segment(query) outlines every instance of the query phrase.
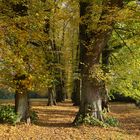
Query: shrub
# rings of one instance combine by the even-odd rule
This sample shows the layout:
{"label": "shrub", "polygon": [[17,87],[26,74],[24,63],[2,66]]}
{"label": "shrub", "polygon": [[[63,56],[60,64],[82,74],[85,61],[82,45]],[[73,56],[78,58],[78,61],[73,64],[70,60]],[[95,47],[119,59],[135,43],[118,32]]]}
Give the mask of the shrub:
{"label": "shrub", "polygon": [[[0,122],[3,123],[7,123],[16,124],[17,122],[18,117],[19,119],[19,115],[15,113],[15,111],[14,106],[6,105],[1,105],[0,108]],[[31,121],[33,122],[37,121],[38,117],[37,113],[35,111],[31,111],[30,114]]]}
{"label": "shrub", "polygon": [[13,106],[8,105],[4,106],[5,105],[1,106],[0,107],[0,122],[5,123],[10,123],[15,124],[18,117],[18,115],[16,114]]}
{"label": "shrub", "polygon": [[102,121],[101,121],[98,119],[89,115],[87,115],[83,120],[84,123],[87,124],[91,125],[96,126],[106,127],[106,124]]}
{"label": "shrub", "polygon": [[76,122],[75,125],[78,125],[83,123],[84,124],[95,126],[106,127],[111,126],[115,127],[119,126],[119,121],[115,118],[111,116],[110,118],[110,116],[106,117],[104,121],[100,121],[100,120],[88,114],[87,113],[86,117],[84,117],[81,115]]}
{"label": "shrub", "polygon": [[83,115],[79,116],[79,117],[75,124],[76,125],[83,124],[81,123],[88,125],[99,126],[104,127],[107,125],[105,123],[92,116],[88,114],[87,113],[86,117],[81,116]]}
{"label": "shrub", "polygon": [[115,118],[111,116],[110,116],[105,119],[105,123],[110,126],[117,127],[119,126],[119,121]]}

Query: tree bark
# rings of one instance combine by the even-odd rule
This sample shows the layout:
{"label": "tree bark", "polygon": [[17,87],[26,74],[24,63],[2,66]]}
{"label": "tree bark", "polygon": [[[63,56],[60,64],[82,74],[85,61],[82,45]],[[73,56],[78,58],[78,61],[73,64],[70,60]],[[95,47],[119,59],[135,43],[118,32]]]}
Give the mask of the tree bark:
{"label": "tree bark", "polygon": [[29,87],[31,83],[29,82],[31,82],[29,76],[24,74],[16,74],[14,79],[13,79],[16,85],[15,101],[15,111],[19,116],[17,120],[16,121],[16,122],[27,121],[25,122],[30,123],[30,117],[29,108],[30,110],[29,102],[28,87]]}
{"label": "tree bark", "polygon": [[[80,45],[77,45],[76,50],[76,59],[74,63],[73,61],[74,67],[73,69],[75,70],[72,72],[75,72],[73,73],[77,75],[73,78],[73,89],[71,97],[72,101],[74,106],[79,106],[80,104],[80,102],[81,98],[80,100],[81,92],[81,82],[82,84],[80,77],[81,79],[80,74],[80,58],[82,58],[80,51]],[[79,34],[79,29],[78,32]]]}
{"label": "tree bark", "polygon": [[[48,102],[47,106],[57,105],[56,104],[56,93],[55,89],[51,88],[49,88],[48,91]],[[55,88],[55,87],[54,86],[54,88]]]}
{"label": "tree bark", "polygon": [[30,118],[29,107],[30,109],[29,102],[29,97],[27,91],[24,91],[24,93],[16,93],[15,96],[15,112],[19,115],[19,119],[18,117],[17,122],[26,121],[28,123],[30,123]]}
{"label": "tree bark", "polygon": [[102,99],[102,110],[105,112],[110,112],[109,107],[109,98],[108,89],[106,88],[105,81],[102,81],[101,83],[101,87],[100,91]]}
{"label": "tree bark", "polygon": [[[96,72],[95,70],[98,65],[99,67],[100,56],[105,46],[106,46],[112,32],[112,29],[101,30],[95,33],[94,33],[91,31],[87,32],[88,28],[88,24],[87,23],[85,24],[83,20],[83,23],[80,24],[80,33],[79,37],[80,41],[80,49],[81,59],[80,57],[81,63],[81,67],[80,65],[82,79],[81,98],[81,102],[80,106],[79,111],[74,121],[74,123],[78,121],[79,117],[85,118],[87,115],[87,114],[100,120],[103,121],[102,110],[102,98],[100,92],[100,82],[96,76]],[[80,17],[87,15],[87,8],[93,3],[88,1],[86,2],[81,1],[80,4]],[[100,20],[102,20],[102,15],[103,17],[106,12],[106,9],[105,11],[103,10],[101,15]],[[90,12],[89,14],[87,18],[89,18],[86,20],[90,20],[91,18]],[[93,41],[93,33],[94,35],[94,43],[92,43]],[[92,76],[91,74],[91,70],[93,74]],[[111,27],[111,23],[109,23],[110,25]],[[101,26],[100,23],[99,26]]]}
{"label": "tree bark", "polygon": [[[107,87],[106,89],[106,84],[104,80],[102,80],[101,87],[102,102],[102,110],[109,112],[109,97]],[[102,52],[102,70],[104,71],[104,75],[109,72],[109,62],[110,52],[109,47],[110,46],[106,45]]]}
{"label": "tree bark", "polygon": [[[100,36],[95,42],[95,46],[93,48],[91,55],[87,55],[87,53],[84,57],[84,65],[82,69],[82,81],[81,98],[81,104],[79,110],[79,112],[76,117],[74,122],[77,121],[77,120],[81,114],[84,117],[86,117],[87,114],[89,114],[94,117],[102,121],[103,121],[102,110],[102,97],[100,91],[100,81],[95,77],[97,76],[90,78],[91,75],[90,70],[92,67],[94,71],[95,68],[96,70],[96,66],[99,65],[100,55],[108,40],[109,35],[110,37],[110,32],[106,33],[105,32],[104,36]],[[95,74],[96,76],[96,73],[97,72],[93,71]]]}
{"label": "tree bark", "polygon": [[80,104],[80,93],[81,89],[80,91],[81,85],[81,80],[77,79],[75,79],[74,82],[73,90],[71,100],[72,98],[73,105],[75,106],[79,106]]}
{"label": "tree bark", "polygon": [[[61,102],[65,101],[66,97],[66,94],[64,90],[64,83],[60,77],[58,80],[59,84],[56,85],[56,100],[57,102]],[[60,73],[59,72],[59,74],[60,74]]]}

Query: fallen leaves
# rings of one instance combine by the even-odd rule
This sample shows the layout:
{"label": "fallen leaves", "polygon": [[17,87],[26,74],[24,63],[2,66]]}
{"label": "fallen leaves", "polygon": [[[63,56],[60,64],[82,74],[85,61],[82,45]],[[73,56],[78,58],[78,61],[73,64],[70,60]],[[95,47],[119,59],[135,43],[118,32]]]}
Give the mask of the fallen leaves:
{"label": "fallen leaves", "polygon": [[112,127],[108,128],[104,128],[88,126],[80,126],[76,127],[71,124],[75,117],[77,110],[78,112],[78,107],[74,107],[70,101],[66,101],[65,103],[60,103],[56,106],[49,107],[45,105],[45,103],[40,100],[38,103],[34,101],[31,103],[32,107],[32,110],[34,110],[38,113],[39,117],[39,119],[36,123],[36,124],[27,125],[23,123],[18,125],[12,126],[8,124],[0,124],[0,139],[3,140],[57,140],[109,140],[140,140],[140,110],[136,108],[133,104],[112,104],[111,107],[111,112],[110,114],[117,118],[118,118],[122,125],[118,128],[114,128]]}

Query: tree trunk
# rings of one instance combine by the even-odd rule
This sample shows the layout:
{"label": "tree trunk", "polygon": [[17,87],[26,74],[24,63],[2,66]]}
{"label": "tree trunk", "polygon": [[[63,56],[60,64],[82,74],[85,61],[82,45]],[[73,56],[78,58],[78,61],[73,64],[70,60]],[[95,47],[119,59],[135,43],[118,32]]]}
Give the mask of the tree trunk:
{"label": "tree trunk", "polygon": [[65,101],[65,100],[67,97],[66,93],[64,89],[64,82],[61,78],[61,76],[58,80],[59,84],[56,85],[56,100],[57,102],[61,102]]}
{"label": "tree trunk", "polygon": [[102,111],[102,99],[100,95],[99,89],[99,85],[97,84],[96,86],[96,83],[98,83],[96,80],[92,81],[93,80],[89,80],[89,78],[83,78],[84,84],[82,86],[82,90],[81,103],[79,111],[80,115],[83,115],[81,116],[86,117],[87,114],[96,118],[100,120],[103,120]]}
{"label": "tree trunk", "polygon": [[[105,111],[109,112],[109,98],[108,91],[105,84],[106,84],[105,81],[102,81],[101,85],[102,87],[101,88],[102,102],[102,109]],[[106,45],[102,52],[102,70],[104,71],[104,75],[109,72],[109,66],[108,68],[109,64],[109,60],[110,54],[109,46],[107,45]]]}
{"label": "tree trunk", "polygon": [[72,98],[73,105],[75,106],[79,106],[80,104],[80,93],[81,89],[80,91],[81,85],[81,80],[77,79],[75,79],[74,82],[73,90],[71,100]]}
{"label": "tree trunk", "polygon": [[74,106],[79,106],[80,104],[81,89],[81,85],[82,81],[80,78],[81,78],[80,75],[80,70],[79,72],[80,68],[80,58],[82,58],[81,54],[82,56],[82,53],[80,51],[80,45],[77,45],[76,52],[76,59],[74,63],[73,61],[74,65],[74,74],[76,74],[76,75],[73,79],[73,89],[71,97],[72,101]]}
{"label": "tree trunk", "polygon": [[19,119],[18,117],[17,122],[23,121],[27,121],[25,122],[30,123],[30,119],[29,108],[30,107],[29,104],[29,97],[27,91],[22,92],[24,93],[16,93],[15,96],[15,112],[19,115]]}
{"label": "tree trunk", "polygon": [[29,101],[28,88],[31,83],[29,82],[31,82],[28,75],[22,74],[18,74],[20,73],[16,74],[14,79],[13,79],[16,85],[15,103],[15,111],[19,116],[17,120],[16,121],[16,122],[25,121],[28,123],[30,123],[30,117],[29,108],[30,110]]}
{"label": "tree trunk", "polygon": [[[55,89],[49,88],[48,91],[48,102],[47,106],[57,105],[56,104],[56,93]],[[54,86],[54,88],[55,88],[55,87]]]}
{"label": "tree trunk", "polygon": [[[108,32],[105,36],[101,36],[96,40],[94,45],[95,45],[92,50],[92,55],[87,55],[87,53],[84,57],[84,64],[82,67],[82,80],[81,97],[81,104],[79,109],[79,113],[78,113],[76,118],[74,122],[77,121],[77,120],[81,114],[85,118],[87,115],[87,114],[100,120],[103,121],[102,110],[102,97],[100,91],[100,83],[101,81],[96,78],[96,70],[95,70],[97,66],[99,66],[100,55],[102,51],[102,50],[106,44],[108,40],[107,36],[108,34]],[[91,71],[93,72],[95,76],[93,76],[91,75]]]}
{"label": "tree trunk", "polygon": [[[95,67],[99,65],[100,56],[102,48],[106,45],[107,42],[106,37],[105,37],[100,40],[98,40],[96,46],[93,47],[97,49],[93,51],[92,50],[94,58],[89,55],[84,56],[84,57],[87,62],[84,62],[84,65],[82,71],[82,80],[81,97],[81,102],[79,110],[79,112],[76,117],[74,122],[76,122],[81,114],[83,118],[87,116],[87,114],[100,120],[103,121],[102,110],[102,97],[100,91],[101,86],[100,83],[101,81],[96,78],[96,73],[95,69],[97,68]],[[92,76],[90,72],[90,70],[93,70],[93,72],[95,75],[95,76],[91,77]]]}
{"label": "tree trunk", "polygon": [[[82,82],[81,95],[81,102],[80,106],[79,111],[74,121],[74,123],[78,121],[81,116],[81,114],[83,119],[88,115],[90,115],[92,117],[94,117],[102,121],[103,121],[102,110],[102,98],[100,92],[100,82],[96,76],[96,68],[99,66],[100,56],[105,46],[106,46],[112,32],[112,29],[106,29],[104,30],[102,29],[96,33],[91,31],[87,32],[88,28],[88,24],[83,21],[82,25],[81,23],[80,26],[80,37],[79,35],[80,43],[80,49],[81,59],[80,57],[81,62],[82,62],[80,67],[81,71]],[[82,2],[84,1],[80,2],[80,17],[87,15],[87,9],[90,5],[91,7],[92,2],[86,1],[88,2]],[[91,20],[91,16],[89,12],[86,20],[88,21]],[[100,20],[102,20],[102,15],[103,17],[106,11],[103,10],[101,15]],[[92,43],[93,41],[93,34],[95,34],[94,39],[94,43]],[[100,24],[99,22],[99,26],[101,26]],[[111,25],[111,23],[108,24]]]}
{"label": "tree trunk", "polygon": [[60,85],[56,85],[56,100],[57,102],[61,102],[65,101],[66,97],[65,93],[63,92],[63,88],[61,84]]}
{"label": "tree trunk", "polygon": [[102,110],[105,112],[110,112],[109,107],[109,98],[108,91],[105,84],[105,81],[102,81],[101,83],[101,87],[100,91],[102,99]]}

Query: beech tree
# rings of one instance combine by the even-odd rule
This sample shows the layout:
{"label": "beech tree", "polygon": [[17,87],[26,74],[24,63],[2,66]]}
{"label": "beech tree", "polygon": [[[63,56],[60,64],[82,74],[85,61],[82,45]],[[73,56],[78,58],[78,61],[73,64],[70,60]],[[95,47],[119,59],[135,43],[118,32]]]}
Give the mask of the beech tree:
{"label": "beech tree", "polygon": [[85,1],[81,0],[80,3],[80,16],[82,20],[82,22],[80,25],[80,37],[81,61],[81,67],[82,81],[81,98],[81,102],[80,106],[79,111],[74,121],[75,123],[79,118],[80,117],[85,118],[88,114],[102,121],[103,121],[102,110],[102,98],[100,93],[101,81],[98,77],[96,73],[97,69],[99,70],[100,56],[104,48],[107,44],[110,38],[112,33],[113,19],[109,20],[108,19],[111,15],[112,14],[111,10],[117,8],[118,11],[123,6],[122,1],[118,0],[119,1],[103,1],[102,4],[102,8],[98,23],[97,24],[97,30],[91,30],[90,31],[89,26],[92,22],[92,11],[89,11],[93,3],[93,1]]}
{"label": "beech tree", "polygon": [[[1,53],[0,57],[1,61],[0,63],[1,67],[0,71],[1,79],[1,84],[3,88],[6,88],[13,92],[15,91],[15,110],[19,116],[18,121],[24,120],[25,121],[30,118],[28,94],[28,90],[38,90],[38,91],[42,88],[49,86],[50,82],[52,79],[47,70],[49,65],[46,65],[45,52],[44,54],[43,48],[44,46],[49,47],[44,43],[48,41],[48,36],[43,32],[44,26],[44,15],[47,16],[47,12],[45,11],[46,7],[43,2],[41,3],[37,1],[32,3],[28,1],[12,1],[12,0],[8,2],[5,0],[1,2],[1,9],[2,11],[0,16],[2,17],[1,24],[1,42],[0,40],[1,45],[0,50],[1,48]],[[40,6],[43,9],[40,12]]]}
{"label": "beech tree", "polygon": [[[98,2],[98,3],[101,8],[98,12],[93,11],[92,7],[96,2],[94,1],[80,1],[80,14],[82,22],[80,24],[80,32],[79,39],[80,37],[81,65],[82,83],[81,98],[81,102],[80,106],[79,111],[74,121],[74,122],[78,121],[79,117],[83,119],[88,115],[89,115],[103,121],[102,110],[101,106],[103,99],[101,93],[105,93],[106,82],[105,84],[104,81],[105,76],[103,72],[108,72],[115,75],[111,75],[111,79],[118,80],[119,81],[116,77],[115,71],[110,72],[110,70],[105,66],[102,72],[100,63],[101,59],[101,53],[103,58],[102,64],[108,65],[109,61],[110,53],[113,51],[107,46],[111,44],[109,42],[114,34],[115,31],[122,45],[114,46],[114,50],[118,48],[127,48],[127,51],[123,51],[124,53],[130,51],[133,57],[133,54],[130,47],[125,43],[124,38],[130,36],[130,34],[120,36],[117,31],[113,28],[118,26],[123,27],[128,26],[129,20],[132,19],[138,23],[137,25],[139,25],[137,17],[138,12],[137,10],[133,11],[133,7],[138,7],[134,1],[130,2],[121,0],[115,1],[111,0],[109,1],[102,1]],[[133,84],[127,85],[127,81],[125,88],[120,83],[119,85],[124,93],[124,94],[128,96],[128,94],[126,86],[130,87],[131,91],[129,94],[131,97],[136,96],[140,93],[135,90],[135,95],[132,91]],[[94,12],[98,15],[97,19],[93,16]],[[129,59],[134,65],[133,61],[136,59]],[[114,81],[110,85],[110,89],[112,84],[113,89]],[[132,26],[135,27],[135,22],[133,22]],[[116,70],[121,68],[117,66]],[[127,16],[124,17],[125,11]],[[127,67],[122,63],[125,68]],[[129,61],[126,58],[125,61]],[[138,41],[137,43],[136,47],[138,45]],[[115,65],[117,63],[114,63],[114,67]],[[134,37],[134,33],[132,36]],[[133,67],[134,69],[137,67]],[[120,78],[120,76],[117,77]],[[101,86],[104,85],[104,87]]]}

